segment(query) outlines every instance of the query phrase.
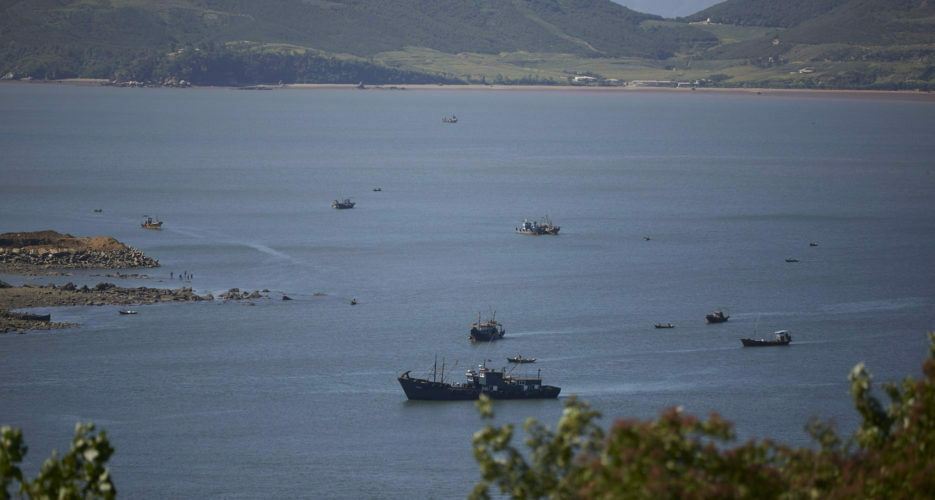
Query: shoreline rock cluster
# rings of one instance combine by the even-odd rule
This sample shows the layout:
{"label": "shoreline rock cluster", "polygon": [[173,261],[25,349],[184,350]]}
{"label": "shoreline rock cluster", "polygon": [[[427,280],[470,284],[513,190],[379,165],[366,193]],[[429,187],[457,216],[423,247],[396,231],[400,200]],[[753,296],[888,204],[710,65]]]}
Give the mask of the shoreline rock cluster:
{"label": "shoreline rock cluster", "polygon": [[0,234],[0,272],[18,274],[53,269],[115,269],[160,267],[158,260],[148,257],[141,251],[123,244],[111,237],[76,237],[51,231]]}
{"label": "shoreline rock cluster", "polygon": [[140,287],[134,288],[122,288],[110,283],[99,283],[91,288],[86,285],[79,287],[70,282],[58,287],[54,284],[42,285],[27,284],[19,287],[14,287],[0,281],[0,333],[38,329],[62,328],[76,325],[68,323],[55,323],[43,315],[10,312],[14,309],[63,306],[139,305],[172,302],[194,302],[214,299],[212,295],[200,296],[193,292],[191,287],[183,287],[176,289],[167,289]]}

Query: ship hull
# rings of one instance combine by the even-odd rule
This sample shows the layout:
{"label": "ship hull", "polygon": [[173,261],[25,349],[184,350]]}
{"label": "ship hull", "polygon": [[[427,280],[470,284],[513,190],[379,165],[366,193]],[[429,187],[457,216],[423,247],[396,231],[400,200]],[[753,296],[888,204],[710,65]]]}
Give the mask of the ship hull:
{"label": "ship hull", "polygon": [[777,340],[761,340],[749,339],[743,338],[745,339],[741,339],[743,346],[748,347],[775,346],[788,346],[792,339],[783,341]]}
{"label": "ship hull", "polygon": [[523,390],[519,388],[506,387],[496,391],[485,391],[478,385],[456,385],[408,377],[398,377],[399,382],[409,400],[440,401],[477,400],[482,392],[492,399],[502,400],[523,399],[553,399],[558,398],[561,388],[552,386],[541,386],[537,389]]}
{"label": "ship hull", "polygon": [[398,380],[409,400],[457,401],[460,400],[474,400],[478,399],[480,392],[479,388],[468,386],[455,386],[450,384],[421,379],[405,377],[398,377]]}
{"label": "ship hull", "polygon": [[502,333],[492,333],[478,332],[472,331],[470,337],[471,341],[492,341],[501,339],[503,335]]}

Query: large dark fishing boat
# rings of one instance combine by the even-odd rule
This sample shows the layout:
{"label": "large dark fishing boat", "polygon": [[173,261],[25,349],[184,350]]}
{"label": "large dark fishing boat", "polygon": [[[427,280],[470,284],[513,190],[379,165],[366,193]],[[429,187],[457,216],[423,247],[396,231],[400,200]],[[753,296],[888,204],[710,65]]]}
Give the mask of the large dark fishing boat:
{"label": "large dark fishing boat", "polygon": [[435,373],[432,380],[411,377],[409,370],[397,378],[409,400],[432,400],[436,401],[477,400],[482,393],[493,399],[553,399],[558,397],[561,388],[542,384],[540,370],[535,378],[529,377],[518,377],[507,374],[504,369],[498,370],[487,368],[484,363],[466,372],[467,381],[463,383],[445,383],[443,367],[441,380],[436,380]]}
{"label": "large dark fishing boat", "polygon": [[505,331],[500,323],[495,320],[495,311],[493,315],[487,322],[481,322],[480,312],[478,315],[478,322],[471,325],[470,334],[470,339],[473,341],[490,341],[497,340],[503,337]]}
{"label": "large dark fishing boat", "polygon": [[714,312],[705,316],[708,323],[723,323],[728,321],[730,315],[726,315],[722,310],[718,310]]}
{"label": "large dark fishing boat", "polygon": [[557,235],[560,230],[560,226],[554,225],[548,217],[546,217],[541,221],[532,221],[525,219],[520,227],[515,228],[515,230],[518,234],[537,235]]}
{"label": "large dark fishing boat", "polygon": [[791,341],[791,336],[787,330],[780,330],[775,332],[775,340],[756,339],[744,338],[741,339],[743,346],[747,347],[766,346],[787,346]]}

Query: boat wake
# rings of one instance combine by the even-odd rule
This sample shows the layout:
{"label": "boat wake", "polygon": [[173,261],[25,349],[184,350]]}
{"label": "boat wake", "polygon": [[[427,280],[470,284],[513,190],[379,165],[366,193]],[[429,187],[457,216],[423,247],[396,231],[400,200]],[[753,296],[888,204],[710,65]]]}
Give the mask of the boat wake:
{"label": "boat wake", "polygon": [[579,328],[563,330],[544,330],[522,331],[509,331],[504,338],[513,337],[511,338],[536,336],[555,335],[584,334],[603,333],[610,333],[606,328],[594,327],[592,328]]}
{"label": "boat wake", "polygon": [[933,302],[933,297],[905,297],[886,300],[881,300],[854,302],[828,305],[822,308],[822,313],[829,314],[841,314],[872,313],[930,306]]}

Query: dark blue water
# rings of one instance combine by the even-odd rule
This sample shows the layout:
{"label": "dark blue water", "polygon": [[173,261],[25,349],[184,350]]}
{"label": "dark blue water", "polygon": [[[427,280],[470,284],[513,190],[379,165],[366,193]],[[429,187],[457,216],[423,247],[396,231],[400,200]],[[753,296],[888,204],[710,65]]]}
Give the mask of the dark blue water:
{"label": "dark blue water", "polygon": [[[254,306],[223,302],[142,306],[137,316],[119,316],[116,307],[52,308],[53,320],[81,322],[77,329],[0,336],[0,423],[23,427],[30,450],[27,471],[33,475],[52,448],[66,449],[76,421],[92,421],[106,429],[117,451],[110,463],[119,492],[130,497],[204,497],[445,498],[465,496],[479,476],[470,451],[471,434],[483,425],[471,403],[408,403],[394,378],[407,369],[425,375],[437,355],[455,380],[472,364],[520,354],[540,360],[517,369],[582,397],[604,413],[606,426],[616,417],[649,418],[673,404],[700,416],[716,410],[735,423],[739,438],[770,437],[794,446],[810,443],[802,427],[812,415],[835,420],[844,433],[856,426],[845,375],[862,360],[881,382],[919,373],[927,332],[935,327],[935,164],[935,102],[899,99],[818,98],[739,94],[626,92],[604,93],[460,91],[274,91],[123,89],[10,84],[0,86],[0,232],[51,229],[80,236],[111,235],[161,261],[149,279],[119,279],[120,286],[182,286],[168,273],[193,272],[192,286],[200,293],[269,289]],[[552,426],[562,412],[560,401],[497,402],[498,421],[519,423],[531,415]],[[474,346],[466,339],[470,323],[495,311],[508,333],[502,342]],[[546,215],[563,227],[558,237],[528,237],[512,232],[522,219]],[[794,341],[789,348],[743,349],[738,338],[789,329]],[[0,276],[9,283],[98,283],[100,272],[77,272],[68,277]],[[727,324],[706,326],[703,316],[719,307],[732,314]],[[138,227],[144,213],[166,221],[160,233]],[[359,203],[354,210],[332,210],[331,200],[349,196]],[[455,126],[440,123],[451,112],[461,119]],[[673,322],[677,329],[655,330],[656,322]]]}

